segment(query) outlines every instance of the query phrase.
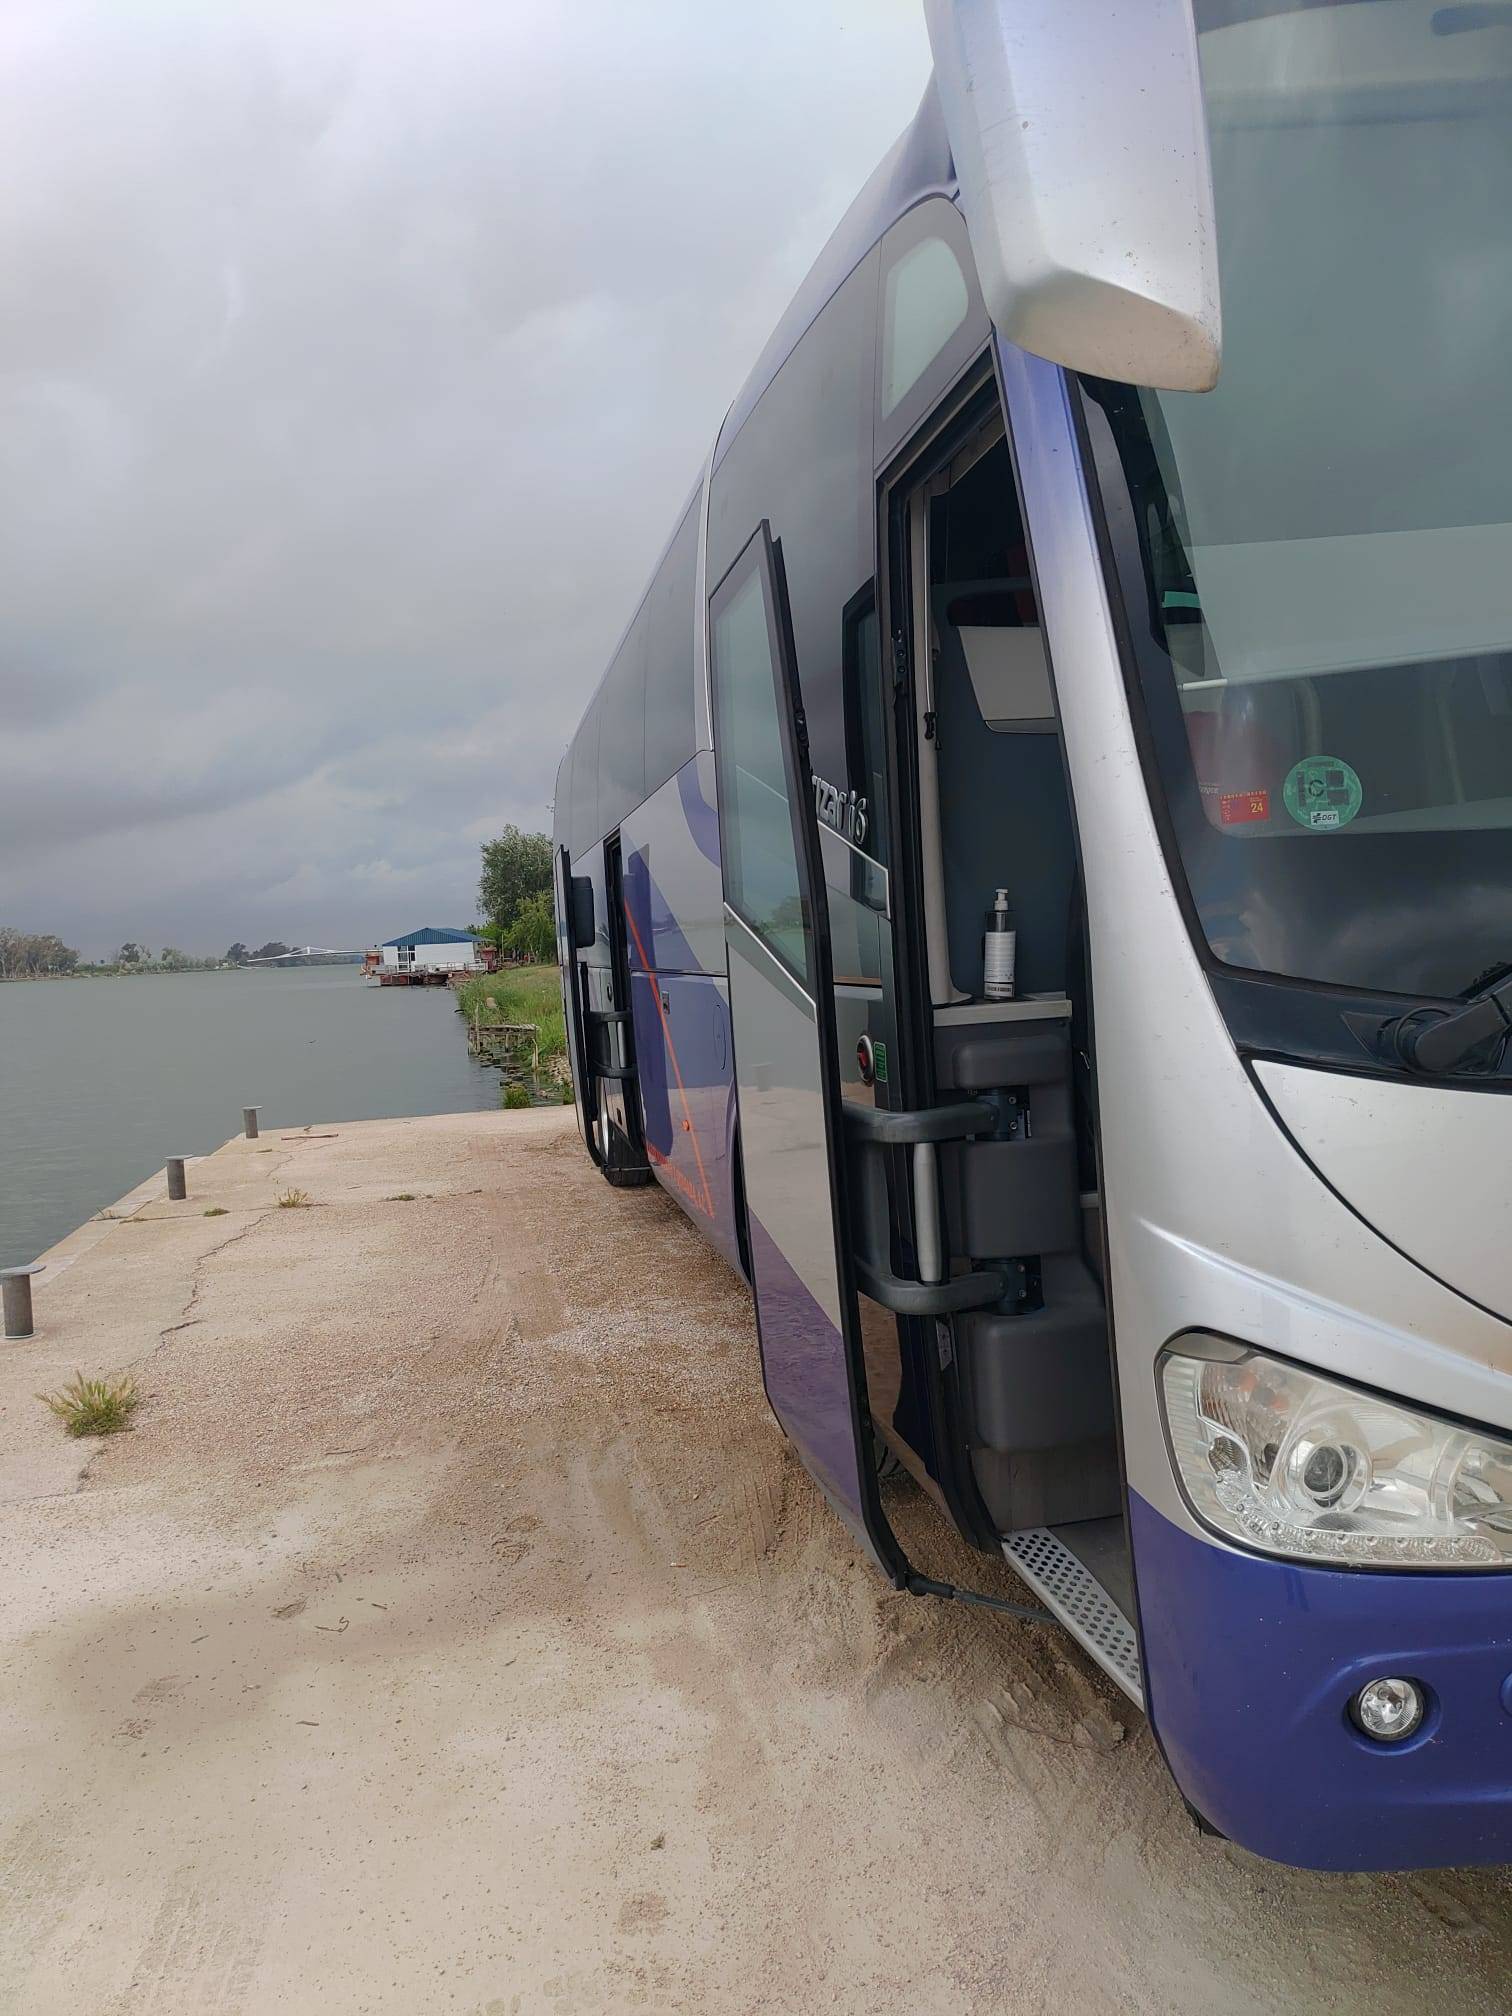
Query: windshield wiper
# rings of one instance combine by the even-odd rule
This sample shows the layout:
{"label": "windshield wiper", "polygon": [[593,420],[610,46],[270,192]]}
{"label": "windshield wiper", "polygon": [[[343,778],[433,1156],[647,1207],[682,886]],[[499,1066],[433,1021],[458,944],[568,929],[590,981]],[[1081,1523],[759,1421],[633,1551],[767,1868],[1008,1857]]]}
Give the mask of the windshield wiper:
{"label": "windshield wiper", "polygon": [[1512,963],[1493,967],[1476,992],[1459,1008],[1418,1008],[1388,1025],[1380,1033],[1403,1066],[1422,1075],[1441,1076],[1452,1074],[1478,1051],[1494,1043],[1504,1045],[1512,1027]]}

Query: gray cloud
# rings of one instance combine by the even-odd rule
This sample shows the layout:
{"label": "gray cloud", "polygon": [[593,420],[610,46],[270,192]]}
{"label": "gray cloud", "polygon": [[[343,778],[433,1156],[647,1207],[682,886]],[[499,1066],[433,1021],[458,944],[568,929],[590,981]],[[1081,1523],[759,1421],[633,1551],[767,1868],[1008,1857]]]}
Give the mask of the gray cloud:
{"label": "gray cloud", "polygon": [[12,0],[0,25],[0,108],[8,164],[0,189],[0,608],[0,918],[98,949],[129,935],[205,948],[271,932],[351,944],[422,921],[465,921],[473,905],[477,840],[509,819],[544,824],[558,756],[746,369],[836,216],[914,107],[929,66],[918,0],[771,0],[759,9],[695,0],[561,6],[542,0],[393,0],[391,5],[229,0],[213,9]]}

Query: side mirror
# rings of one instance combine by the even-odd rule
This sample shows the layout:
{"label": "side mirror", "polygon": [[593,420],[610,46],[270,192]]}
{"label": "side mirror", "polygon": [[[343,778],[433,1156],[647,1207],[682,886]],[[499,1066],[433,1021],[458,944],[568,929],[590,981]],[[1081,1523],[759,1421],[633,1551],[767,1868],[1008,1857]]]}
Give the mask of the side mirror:
{"label": "side mirror", "polygon": [[594,945],[596,929],[593,883],[589,876],[575,876],[570,877],[569,892],[569,934],[573,950],[585,949]]}
{"label": "side mirror", "polygon": [[1072,369],[1156,389],[1204,391],[1217,381],[1221,357],[1221,317],[1209,153],[1192,0],[924,0],[938,91],[986,306],[1000,333],[1021,348]]}

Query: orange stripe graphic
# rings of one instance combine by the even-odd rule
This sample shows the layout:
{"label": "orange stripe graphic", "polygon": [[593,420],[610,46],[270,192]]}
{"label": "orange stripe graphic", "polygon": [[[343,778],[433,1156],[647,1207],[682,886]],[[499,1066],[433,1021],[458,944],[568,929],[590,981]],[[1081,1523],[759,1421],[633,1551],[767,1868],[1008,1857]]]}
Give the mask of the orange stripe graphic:
{"label": "orange stripe graphic", "polygon": [[661,1025],[667,1054],[671,1063],[683,1109],[685,1129],[690,1135],[703,1193],[702,1209],[712,1218],[715,1214],[712,1193],[702,1160],[696,1126],[693,1119],[666,1013],[662,1003],[658,977],[648,958],[628,903],[622,903],[624,914],[644,970],[651,984],[652,993]]}

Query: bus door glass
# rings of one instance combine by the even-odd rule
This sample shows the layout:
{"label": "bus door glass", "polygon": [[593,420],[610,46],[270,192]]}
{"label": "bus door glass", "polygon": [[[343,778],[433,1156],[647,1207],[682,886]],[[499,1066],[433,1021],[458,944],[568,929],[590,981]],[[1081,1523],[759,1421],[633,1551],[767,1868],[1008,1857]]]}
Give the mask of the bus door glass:
{"label": "bus door glass", "polygon": [[558,954],[566,1033],[572,1068],[572,1085],[580,1129],[589,1145],[593,1147],[593,1117],[586,1104],[588,1082],[587,1063],[579,989],[578,944],[585,936],[590,942],[593,928],[591,883],[573,877],[566,847],[554,849],[554,872]]}
{"label": "bus door glass", "polygon": [[898,1553],[880,1510],[871,1449],[843,1195],[839,1069],[830,1017],[815,1010],[834,992],[827,903],[813,811],[813,783],[802,720],[778,553],[763,522],[710,600],[710,644],[731,1016],[751,1266],[766,1390],[775,1414],[843,1520],[885,1573],[899,1580]]}
{"label": "bus door glass", "polygon": [[648,1176],[636,1086],[619,834],[610,835],[587,861],[594,908],[594,928],[582,968],[584,1034],[593,1109],[594,1151],[611,1183],[633,1185]]}
{"label": "bus door glass", "polygon": [[620,835],[616,832],[605,841],[606,914],[610,945],[610,993],[603,1030],[603,1046],[606,1059],[604,1101],[616,1152],[610,1158],[616,1167],[641,1167],[644,1163],[643,1137],[637,1092]]}

